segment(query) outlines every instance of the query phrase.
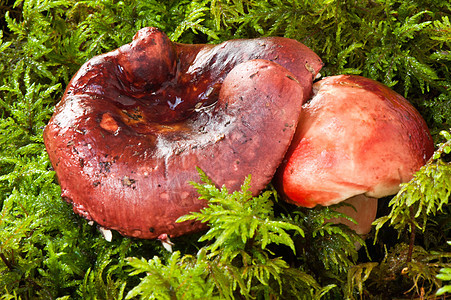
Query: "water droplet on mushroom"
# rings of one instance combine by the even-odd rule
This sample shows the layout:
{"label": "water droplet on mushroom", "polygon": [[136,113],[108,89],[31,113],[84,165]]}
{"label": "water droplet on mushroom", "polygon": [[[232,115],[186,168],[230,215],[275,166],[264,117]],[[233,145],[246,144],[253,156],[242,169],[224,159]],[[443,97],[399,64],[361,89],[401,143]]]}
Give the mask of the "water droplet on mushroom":
{"label": "water droplet on mushroom", "polygon": [[124,68],[119,64],[118,63],[117,67],[120,74],[124,74]]}
{"label": "water droplet on mushroom", "polygon": [[169,107],[171,110],[175,110],[178,105],[184,102],[183,101],[180,97],[175,96],[177,97],[175,97],[175,101],[173,104],[172,102],[168,100],[167,102],[169,106]]}

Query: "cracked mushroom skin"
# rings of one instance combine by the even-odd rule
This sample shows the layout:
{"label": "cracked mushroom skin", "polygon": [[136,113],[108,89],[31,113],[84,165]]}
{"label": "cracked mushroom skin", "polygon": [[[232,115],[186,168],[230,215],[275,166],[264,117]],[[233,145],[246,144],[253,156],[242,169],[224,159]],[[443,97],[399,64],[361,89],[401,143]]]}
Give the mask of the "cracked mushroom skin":
{"label": "cracked mushroom skin", "polygon": [[200,168],[219,186],[225,185],[231,191],[238,190],[245,177],[252,173],[252,193],[257,194],[269,183],[288,148],[294,134],[302,104],[311,92],[311,85],[322,65],[321,60],[310,49],[295,41],[282,38],[266,38],[250,40],[233,40],[217,45],[191,45],[172,43],[165,34],[154,28],[144,28],[135,35],[132,42],[113,51],[93,58],[82,66],[72,79],[44,132],[44,139],[49,157],[62,190],[62,197],[72,205],[75,212],[105,228],[112,229],[125,236],[152,239],[166,233],[172,237],[205,229],[206,225],[199,222],[175,223],[176,219],[193,211],[198,211],[206,205],[189,182],[200,180],[196,168]]}
{"label": "cracked mushroom skin", "polygon": [[[362,228],[351,226],[359,233],[366,233],[370,231],[372,222],[376,215],[377,199],[397,193],[401,183],[408,182],[433,153],[434,147],[427,125],[421,116],[409,102],[397,93],[380,83],[360,76],[341,75],[324,78],[313,85],[313,98],[303,105],[297,132],[285,158],[276,175],[278,188],[287,201],[303,207],[313,207],[317,205],[329,206],[346,200],[355,203],[366,201],[365,207],[359,206],[357,215],[352,216],[357,222],[362,224]],[[345,208],[347,213],[353,209]],[[369,210],[363,211],[367,206]]]}

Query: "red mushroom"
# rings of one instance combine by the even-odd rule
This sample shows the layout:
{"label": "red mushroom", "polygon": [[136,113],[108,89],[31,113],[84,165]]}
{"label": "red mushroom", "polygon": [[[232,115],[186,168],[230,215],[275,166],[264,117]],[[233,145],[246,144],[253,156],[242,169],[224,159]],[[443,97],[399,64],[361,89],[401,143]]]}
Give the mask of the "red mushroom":
{"label": "red mushroom", "polygon": [[313,207],[317,205],[329,206],[346,200],[356,205],[357,213],[351,208],[344,208],[343,212],[347,213],[357,221],[359,225],[351,227],[361,234],[368,233],[376,214],[377,199],[394,194],[400,189],[400,184],[409,181],[413,175],[428,159],[433,154],[434,146],[427,125],[420,115],[408,101],[387,87],[373,80],[358,76],[340,75],[325,78],[313,85],[313,98],[303,106],[298,127],[292,144],[277,174],[277,180],[280,191],[288,201],[302,207]]}
{"label": "red mushroom", "polygon": [[137,33],[131,43],[109,53],[95,57],[83,65],[71,81],[44,133],[45,144],[62,189],[62,197],[72,204],[75,212],[105,228],[117,230],[123,235],[142,238],[156,238],[162,235],[178,236],[205,228],[205,223],[175,223],[176,219],[192,211],[199,211],[205,204],[197,199],[198,195],[189,182],[198,180],[197,167],[201,168],[219,186],[225,185],[229,190],[237,190],[245,177],[252,173],[252,191],[255,195],[268,184],[284,156],[294,134],[302,104],[311,92],[311,85],[322,64],[318,56],[305,46],[293,40],[282,38],[263,38],[251,40],[233,40],[217,45],[190,45],[173,43],[161,32],[154,28],[144,28]]}

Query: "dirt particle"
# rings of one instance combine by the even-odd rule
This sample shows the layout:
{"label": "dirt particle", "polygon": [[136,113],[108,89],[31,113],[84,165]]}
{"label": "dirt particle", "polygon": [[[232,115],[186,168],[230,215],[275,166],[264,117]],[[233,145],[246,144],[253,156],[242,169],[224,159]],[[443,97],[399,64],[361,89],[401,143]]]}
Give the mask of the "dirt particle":
{"label": "dirt particle", "polygon": [[249,78],[252,78],[258,74],[258,71],[254,73],[249,76]]}
{"label": "dirt particle", "polygon": [[99,163],[100,172],[103,173],[108,173],[110,172],[110,168],[112,164],[111,162],[107,161],[105,162],[99,162],[98,165]]}
{"label": "dirt particle", "polygon": [[292,76],[287,74],[286,76],[287,78],[296,82],[299,83],[299,81],[295,78]]}
{"label": "dirt particle", "polygon": [[122,184],[125,186],[128,186],[129,187],[133,185],[136,181],[134,179],[127,177],[129,176],[124,176],[122,180]]}

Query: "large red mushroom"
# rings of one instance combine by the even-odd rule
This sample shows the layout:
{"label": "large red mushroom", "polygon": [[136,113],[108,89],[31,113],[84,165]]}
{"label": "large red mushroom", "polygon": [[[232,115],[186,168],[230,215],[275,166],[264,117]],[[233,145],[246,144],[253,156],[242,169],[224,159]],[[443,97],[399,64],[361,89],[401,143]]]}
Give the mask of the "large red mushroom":
{"label": "large red mushroom", "polygon": [[355,207],[345,206],[341,210],[357,221],[357,225],[345,222],[358,233],[365,234],[369,232],[377,211],[377,199],[394,194],[400,189],[400,184],[409,181],[417,170],[427,161],[434,151],[434,145],[425,121],[412,105],[404,98],[384,85],[373,80],[358,76],[340,75],[324,78],[313,85],[313,98],[303,105],[299,123],[294,139],[280,168],[277,173],[277,182],[279,190],[286,200],[299,206],[312,207],[319,205],[328,206],[346,201]]}
{"label": "large red mushroom", "polygon": [[135,35],[132,42],[106,54],[95,57],[84,64],[71,81],[44,132],[44,142],[62,190],[62,197],[72,204],[75,212],[107,229],[115,229],[123,235],[141,238],[156,238],[162,235],[178,236],[204,229],[205,223],[175,223],[178,217],[201,209],[205,204],[197,199],[198,195],[189,182],[198,180],[197,167],[201,168],[218,186],[224,185],[231,190],[237,190],[245,177],[252,173],[252,192],[257,195],[270,181],[283,158],[295,132],[302,104],[310,96],[312,83],[323,64],[318,56],[300,42],[284,38],[262,38],[250,40],[233,40],[217,45],[190,45],[171,42],[165,34],[154,28],[144,28]]}

